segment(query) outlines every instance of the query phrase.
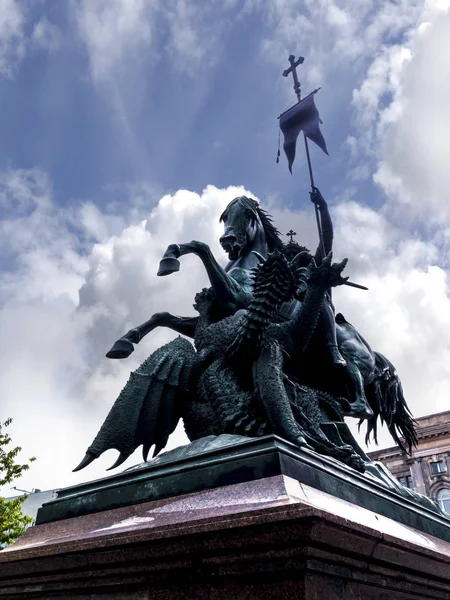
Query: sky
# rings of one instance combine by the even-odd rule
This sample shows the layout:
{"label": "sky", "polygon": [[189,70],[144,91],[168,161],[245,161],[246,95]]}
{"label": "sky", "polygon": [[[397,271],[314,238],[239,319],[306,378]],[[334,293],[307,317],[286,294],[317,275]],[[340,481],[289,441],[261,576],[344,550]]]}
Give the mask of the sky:
{"label": "sky", "polygon": [[[328,201],[335,228],[335,259],[349,258],[346,275],[370,288],[368,292],[343,287],[334,292],[335,306],[398,370],[410,408],[416,417],[450,408],[450,201],[450,108],[450,0],[209,0],[0,0],[0,420],[13,417],[10,429],[14,443],[23,447],[22,457],[35,456],[37,460],[17,484],[27,490],[59,488],[104,476],[118,454],[111,450],[84,471],[72,474],[130,374],[152,351],[175,336],[169,330],[155,330],[123,361],[107,360],[105,354],[117,338],[161,309],[191,317],[194,294],[208,284],[205,272],[196,256],[183,257],[180,272],[164,279],[155,277],[159,261],[168,245],[196,239],[206,242],[223,265],[227,260],[217,241],[223,230],[217,218],[230,200],[243,193],[259,200],[283,233],[294,227],[299,242],[315,249],[317,240],[306,162],[300,146],[291,176],[284,155],[276,165],[278,115],[295,100],[291,80],[281,76],[291,54],[306,57],[299,71],[303,95],[320,86],[316,99],[330,156],[310,147],[316,183]],[[187,441],[180,426],[169,440],[169,449]],[[382,433],[379,446],[394,445],[388,433]],[[139,449],[123,467],[141,462]]]}

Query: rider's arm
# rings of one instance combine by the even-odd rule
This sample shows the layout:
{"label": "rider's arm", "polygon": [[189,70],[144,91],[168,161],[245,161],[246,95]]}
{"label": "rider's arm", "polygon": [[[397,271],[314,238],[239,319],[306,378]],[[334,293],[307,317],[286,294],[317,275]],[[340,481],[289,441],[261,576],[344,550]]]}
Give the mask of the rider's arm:
{"label": "rider's arm", "polygon": [[[324,242],[325,256],[332,250],[333,234],[333,227],[327,204],[318,188],[315,187],[313,191],[310,193],[311,201],[318,206],[321,219],[322,233]],[[315,260],[321,260],[323,256],[322,250],[320,242],[315,255]]]}

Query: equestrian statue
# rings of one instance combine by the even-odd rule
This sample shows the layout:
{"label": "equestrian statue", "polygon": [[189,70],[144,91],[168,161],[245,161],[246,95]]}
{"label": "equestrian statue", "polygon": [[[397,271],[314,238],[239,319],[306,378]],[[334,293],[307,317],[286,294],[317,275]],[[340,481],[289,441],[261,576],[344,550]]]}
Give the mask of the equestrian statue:
{"label": "equestrian statue", "polygon": [[291,55],[284,76],[292,74],[297,102],[279,116],[279,126],[284,138],[283,147],[291,174],[299,133],[303,134],[311,187],[310,198],[315,211],[319,242],[314,254],[294,240],[295,231],[288,232],[289,241],[285,243],[271,216],[252,198],[241,196],[231,200],[220,217],[225,229],[219,241],[229,260],[223,268],[207,244],[197,240],[169,245],[160,262],[157,276],[167,276],[181,269],[180,257],[194,253],[203,263],[211,285],[195,295],[196,316],[177,316],[167,312],[158,312],[117,340],[106,355],[109,359],[126,359],[138,344],[157,327],[167,327],[181,335],[154,352],[134,371],[113,405],[98,433],[75,471],[83,469],[109,449],[119,450],[119,456],[110,469],[118,467],[141,445],[145,463],[151,450],[155,458],[166,446],[169,438],[181,420],[192,446],[167,454],[180,456],[185,452],[203,452],[209,443],[230,444],[233,436],[252,438],[276,435],[306,457],[316,452],[326,462],[338,461],[343,469],[349,469],[400,496],[441,515],[443,511],[433,501],[403,486],[382,464],[372,460],[358,444],[347,425],[345,418],[357,418],[359,427],[366,422],[366,444],[372,437],[376,443],[379,423],[385,424],[396,443],[404,453],[410,453],[417,442],[415,422],[407,405],[396,369],[386,357],[372,349],[356,328],[340,313],[335,313],[332,297],[332,287],[344,285],[367,290],[344,275],[347,259],[333,263],[333,226],[327,203],[314,181],[308,139],[328,155],[327,145],[320,129],[321,120],[314,100],[318,88],[302,99],[296,69],[304,60]]}
{"label": "equestrian statue", "polygon": [[148,321],[132,329],[116,342],[107,354],[107,358],[122,359],[130,355],[136,345],[156,327],[168,327],[182,335],[155,351],[130,377],[77,470],[84,468],[108,449],[116,448],[120,454],[112,468],[119,466],[141,445],[145,461],[152,446],[154,457],[162,450],[181,419],[190,442],[210,435],[233,434],[254,437],[275,434],[298,447],[307,448],[340,461],[362,473],[369,460],[346,428],[343,417],[352,416],[368,423],[367,438],[371,433],[376,438],[378,420],[385,422],[396,443],[409,452],[417,440],[412,417],[406,404],[396,370],[386,358],[372,349],[352,325],[340,314],[335,315],[331,297],[332,287],[351,283],[342,275],[348,260],[332,263],[333,228],[327,204],[319,190],[314,186],[310,199],[321,214],[324,236],[314,255],[292,240],[285,244],[270,215],[253,199],[243,196],[231,200],[220,218],[225,227],[220,242],[230,259],[225,268],[221,267],[207,244],[197,241],[169,245],[160,263],[158,276],[166,276],[180,269],[180,256],[195,253],[204,264],[211,285],[195,296],[196,317],[179,317],[166,312],[155,313]]}

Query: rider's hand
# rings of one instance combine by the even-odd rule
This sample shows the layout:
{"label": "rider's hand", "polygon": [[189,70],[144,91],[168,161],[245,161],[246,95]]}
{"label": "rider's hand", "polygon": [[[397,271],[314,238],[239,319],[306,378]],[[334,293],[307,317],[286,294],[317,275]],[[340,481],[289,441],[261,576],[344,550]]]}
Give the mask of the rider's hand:
{"label": "rider's hand", "polygon": [[311,191],[310,194],[310,200],[320,208],[326,208],[327,204],[320,191],[317,187],[313,187],[312,193]]}

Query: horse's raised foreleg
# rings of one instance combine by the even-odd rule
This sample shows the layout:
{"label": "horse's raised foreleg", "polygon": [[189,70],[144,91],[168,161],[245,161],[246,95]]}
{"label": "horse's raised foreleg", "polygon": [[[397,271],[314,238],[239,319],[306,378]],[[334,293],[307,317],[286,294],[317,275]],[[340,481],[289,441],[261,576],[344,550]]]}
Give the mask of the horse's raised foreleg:
{"label": "horse's raised foreleg", "polygon": [[140,343],[141,339],[157,327],[167,327],[185,336],[193,338],[195,333],[198,317],[181,317],[173,315],[167,312],[160,312],[153,315],[149,320],[135,328],[130,330],[116,342],[106,356],[112,359],[118,359],[127,358],[134,350],[134,344]]}
{"label": "horse's raised foreleg", "polygon": [[167,275],[179,270],[178,257],[188,254],[195,254],[200,258],[204,265],[208,275],[211,286],[215,292],[218,306],[220,310],[227,314],[233,314],[237,309],[244,307],[240,305],[241,288],[239,284],[230,276],[225,271],[218,263],[207,244],[197,241],[192,241],[188,243],[179,244],[173,244],[168,247],[161,261],[158,273],[159,276]]}

